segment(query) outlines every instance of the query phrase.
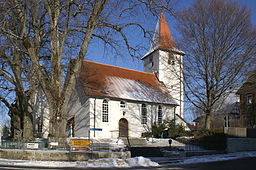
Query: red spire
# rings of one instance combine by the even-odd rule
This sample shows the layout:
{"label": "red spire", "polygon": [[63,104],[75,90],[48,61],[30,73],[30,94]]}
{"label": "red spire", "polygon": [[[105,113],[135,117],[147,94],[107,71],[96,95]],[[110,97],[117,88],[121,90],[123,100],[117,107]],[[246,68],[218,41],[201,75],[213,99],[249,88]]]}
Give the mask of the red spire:
{"label": "red spire", "polygon": [[149,52],[143,57],[141,58],[143,59],[148,56],[148,55],[154,51],[159,49],[169,51],[175,52],[181,55],[185,55],[185,53],[177,49],[175,44],[172,38],[172,36],[164,15],[161,13],[158,21],[156,27],[155,32],[151,46]]}
{"label": "red spire", "polygon": [[173,50],[177,48],[176,47],[174,43],[171,35],[170,30],[167,23],[165,18],[163,14],[161,12],[160,17],[156,26],[155,33],[153,38],[153,42],[151,43],[150,52],[151,52],[157,49],[169,50]]}
{"label": "red spire", "polygon": [[168,49],[166,50],[171,49],[176,48],[176,47],[171,35],[170,30],[166,21],[165,17],[162,12],[160,15],[159,24],[159,48],[164,49]]}

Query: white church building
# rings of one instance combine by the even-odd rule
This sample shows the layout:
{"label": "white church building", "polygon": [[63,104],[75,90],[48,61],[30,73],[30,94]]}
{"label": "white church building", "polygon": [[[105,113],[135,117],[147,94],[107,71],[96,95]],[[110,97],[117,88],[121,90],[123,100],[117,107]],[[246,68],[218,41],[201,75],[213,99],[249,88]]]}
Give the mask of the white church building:
{"label": "white church building", "polygon": [[69,136],[76,137],[103,138],[114,138],[123,137],[138,138],[143,137],[144,133],[149,132],[151,125],[154,123],[160,124],[165,119],[175,119],[177,123],[185,125],[182,120],[183,116],[183,108],[182,61],[183,52],[178,50],[175,46],[167,23],[162,13],[157,24],[155,34],[149,51],[142,59],[144,62],[144,72],[137,71],[88,61],[84,61],[79,79],[76,83],[70,104],[69,117]]}
{"label": "white church building", "polygon": [[[69,105],[67,132],[69,137],[83,137],[92,139],[107,138],[117,138],[121,137],[138,138],[143,137],[145,133],[149,132],[153,123],[161,124],[164,119],[175,120],[176,123],[186,125],[183,119],[183,94],[182,57],[185,54],[177,49],[173,40],[167,23],[163,14],[161,14],[157,24],[154,37],[149,51],[142,59],[144,62],[144,72],[137,71],[124,68],[87,61],[83,61],[82,67],[79,78],[76,82]],[[46,126],[49,124],[49,120],[39,119],[43,121],[38,128],[43,133],[42,137],[47,137],[48,134]]]}

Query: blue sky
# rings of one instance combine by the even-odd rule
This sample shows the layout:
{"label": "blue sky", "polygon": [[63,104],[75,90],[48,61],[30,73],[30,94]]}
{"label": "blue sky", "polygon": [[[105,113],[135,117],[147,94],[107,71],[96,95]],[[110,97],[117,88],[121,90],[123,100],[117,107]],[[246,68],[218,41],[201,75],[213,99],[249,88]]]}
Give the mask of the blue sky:
{"label": "blue sky", "polygon": [[[126,55],[122,57],[113,55],[112,56],[111,51],[103,52],[102,45],[100,42],[96,43],[94,42],[91,46],[90,50],[88,52],[87,59],[93,61],[111,65],[127,68],[140,71],[143,71],[143,63],[144,62],[139,59],[135,58],[131,58],[127,53]],[[239,4],[247,6],[251,11],[252,17],[251,15],[252,22],[256,27],[256,0],[227,0],[230,1],[234,1],[239,3]],[[150,16],[152,17],[142,19],[142,24],[145,28],[153,31],[155,28],[157,21],[157,17],[155,16]],[[174,39],[174,41],[178,39],[179,35],[178,31],[176,30],[175,29],[175,18],[173,17],[168,16],[168,14],[165,14],[167,21],[171,31],[171,33]],[[146,49],[145,49],[144,53],[142,51],[142,54],[146,53],[150,46],[150,40],[141,38],[142,39],[137,39],[140,37],[140,33],[135,30],[132,34],[134,35],[135,42],[140,41]],[[192,5],[195,0],[179,0],[177,4],[175,4],[176,10],[178,10],[183,9]],[[185,113],[185,118],[189,121],[193,120],[195,116],[188,114]],[[124,52],[125,54],[125,50],[123,50]]]}
{"label": "blue sky", "polygon": [[[116,56],[111,54],[111,50],[110,52],[108,49],[106,53],[102,48],[102,44],[100,42],[92,44],[90,50],[89,50],[86,58],[89,60],[106,64],[108,64],[122,67],[136,70],[141,71],[143,71],[143,63],[140,59],[134,58],[132,58],[127,54],[123,57]],[[242,5],[244,5],[251,9],[252,15],[252,21],[256,26],[256,0],[229,0],[231,1],[235,1]],[[178,38],[179,35],[177,30],[175,30],[175,19],[165,14],[174,40]],[[147,29],[154,30],[157,21],[157,17],[153,16],[150,17],[152,18],[147,18],[144,20],[142,22]],[[191,5],[196,0],[180,0],[176,7],[178,10]],[[147,39],[141,39],[142,42],[146,49],[148,49],[149,49],[150,45],[150,41]],[[134,36],[136,40],[138,36]],[[146,54],[147,50],[145,50],[144,54],[145,52]]]}

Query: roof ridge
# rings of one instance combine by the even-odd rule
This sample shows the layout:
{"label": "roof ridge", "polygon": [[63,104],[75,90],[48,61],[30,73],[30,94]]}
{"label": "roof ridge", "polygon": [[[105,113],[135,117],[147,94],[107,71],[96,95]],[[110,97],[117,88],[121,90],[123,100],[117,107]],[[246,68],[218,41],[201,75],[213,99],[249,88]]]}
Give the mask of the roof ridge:
{"label": "roof ridge", "polygon": [[149,73],[141,71],[134,70],[132,69],[124,68],[119,66],[115,66],[107,64],[100,63],[87,60],[83,60],[83,62],[87,62],[96,64],[105,66],[117,68],[129,71],[137,72],[140,73],[147,74],[155,76],[155,74],[153,73]]}

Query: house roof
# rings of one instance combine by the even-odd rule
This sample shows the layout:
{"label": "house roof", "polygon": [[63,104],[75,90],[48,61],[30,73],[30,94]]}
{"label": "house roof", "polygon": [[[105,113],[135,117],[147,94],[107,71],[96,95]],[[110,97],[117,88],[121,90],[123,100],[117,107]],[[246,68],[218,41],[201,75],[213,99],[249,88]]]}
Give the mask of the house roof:
{"label": "house roof", "polygon": [[255,89],[256,85],[255,86],[256,82],[256,70],[255,70],[253,71],[249,74],[249,75],[247,79],[243,85],[238,89],[237,94],[253,93],[256,92],[256,87]]}
{"label": "house roof", "polygon": [[182,55],[186,54],[185,53],[177,49],[172,37],[170,30],[168,26],[168,24],[163,13],[161,13],[158,21],[156,26],[154,35],[149,52],[143,57],[142,58],[142,59],[148,56],[148,55],[156,50],[161,49],[161,50],[170,51],[178,53]]}
{"label": "house roof", "polygon": [[168,90],[162,83],[158,81],[157,77],[153,74],[128,69],[102,64],[89,61],[83,61],[83,63],[79,79],[82,84],[84,88],[85,93],[90,96],[96,96],[110,98],[114,98],[130,100],[148,102],[167,104],[178,105],[174,99],[168,94]]}

